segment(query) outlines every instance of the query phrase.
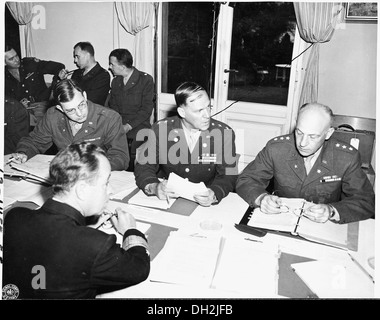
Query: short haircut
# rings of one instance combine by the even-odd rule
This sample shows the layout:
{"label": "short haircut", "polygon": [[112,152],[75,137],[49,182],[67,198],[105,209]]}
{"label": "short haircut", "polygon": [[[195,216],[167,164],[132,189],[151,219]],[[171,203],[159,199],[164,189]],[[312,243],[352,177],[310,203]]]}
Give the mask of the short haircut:
{"label": "short haircut", "polygon": [[334,119],[334,115],[333,112],[330,107],[327,106],[323,104],[315,102],[311,103],[306,103],[301,106],[298,113],[299,114],[306,110],[314,109],[315,110],[320,110],[324,112],[328,116],[330,120],[329,123],[330,127],[332,127]]}
{"label": "short haircut", "polygon": [[75,92],[76,91],[83,93],[83,91],[74,80],[70,79],[66,79],[56,83],[58,84],[54,87],[53,96],[55,101],[59,104],[63,102],[64,103],[69,102],[74,98]]}
{"label": "short haircut", "polygon": [[91,56],[94,56],[95,54],[94,48],[90,42],[79,42],[74,46],[74,50],[76,47],[80,47],[81,50],[90,53]]}
{"label": "short haircut", "polygon": [[180,107],[187,104],[186,103],[188,98],[195,93],[202,91],[206,91],[203,87],[194,82],[184,82],[178,86],[175,92],[175,99],[177,107]]}
{"label": "short haircut", "polygon": [[93,144],[87,142],[83,142],[78,144],[72,144],[58,152],[51,162],[50,165],[49,172],[54,194],[62,192],[68,191],[80,180],[85,180],[92,184],[97,181],[99,170],[99,156],[101,155],[106,156],[105,151],[101,148]]}
{"label": "short haircut", "polygon": [[7,44],[5,44],[5,52],[11,51],[12,49],[15,50],[11,45]]}
{"label": "short haircut", "polygon": [[115,49],[110,53],[109,57],[113,56],[118,60],[118,64],[119,63],[126,66],[127,68],[131,68],[133,64],[133,58],[131,53],[126,49]]}

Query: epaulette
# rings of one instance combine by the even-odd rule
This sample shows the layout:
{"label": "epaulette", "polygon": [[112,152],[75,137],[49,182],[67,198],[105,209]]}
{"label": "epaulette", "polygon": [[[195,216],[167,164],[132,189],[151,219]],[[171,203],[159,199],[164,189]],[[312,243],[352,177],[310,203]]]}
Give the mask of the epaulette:
{"label": "epaulette", "polygon": [[277,143],[289,141],[291,140],[291,135],[289,134],[287,135],[279,136],[274,138],[270,140],[270,142]]}
{"label": "epaulette", "polygon": [[232,130],[230,129],[232,128],[227,125],[221,122],[218,122],[218,123],[212,120],[211,121],[210,125],[212,130],[214,128],[219,128],[228,130]]}
{"label": "epaulette", "polygon": [[348,144],[343,143],[339,142],[336,142],[334,145],[335,148],[339,150],[341,150],[347,152],[352,152],[357,149],[355,149],[355,148]]}

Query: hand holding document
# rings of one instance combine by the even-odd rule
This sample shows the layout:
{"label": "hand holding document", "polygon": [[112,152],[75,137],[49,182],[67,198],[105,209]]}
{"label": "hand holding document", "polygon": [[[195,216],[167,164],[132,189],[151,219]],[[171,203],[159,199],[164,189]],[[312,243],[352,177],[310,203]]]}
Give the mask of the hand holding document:
{"label": "hand holding document", "polygon": [[167,184],[167,188],[168,188],[174,192],[180,197],[193,201],[195,201],[194,196],[196,194],[205,194],[209,193],[207,188],[203,182],[197,183],[193,183],[187,180],[172,172],[169,176]]}

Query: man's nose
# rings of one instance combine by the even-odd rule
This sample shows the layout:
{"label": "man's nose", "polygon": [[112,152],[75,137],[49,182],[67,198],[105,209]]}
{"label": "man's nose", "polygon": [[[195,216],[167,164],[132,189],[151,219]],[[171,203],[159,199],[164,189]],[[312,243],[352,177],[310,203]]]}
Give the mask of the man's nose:
{"label": "man's nose", "polygon": [[306,146],[308,144],[309,140],[309,139],[307,135],[302,135],[302,137],[300,143],[302,146]]}

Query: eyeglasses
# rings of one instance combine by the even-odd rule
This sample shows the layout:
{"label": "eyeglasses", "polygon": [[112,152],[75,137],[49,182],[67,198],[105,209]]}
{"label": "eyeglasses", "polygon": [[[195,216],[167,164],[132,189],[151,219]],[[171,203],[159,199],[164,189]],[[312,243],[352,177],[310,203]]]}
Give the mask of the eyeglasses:
{"label": "eyeglasses", "polygon": [[310,218],[306,215],[304,213],[307,209],[304,208],[306,202],[302,202],[302,207],[292,208],[285,204],[281,204],[280,207],[282,213],[291,213],[298,217],[302,217],[301,216],[309,219],[310,221]]}
{"label": "eyeglasses", "polygon": [[82,112],[87,106],[87,102],[88,101],[84,100],[76,107],[78,108],[74,108],[67,110],[66,110],[62,108],[62,110],[63,110],[65,114],[70,115],[74,115],[77,111],[78,110]]}

